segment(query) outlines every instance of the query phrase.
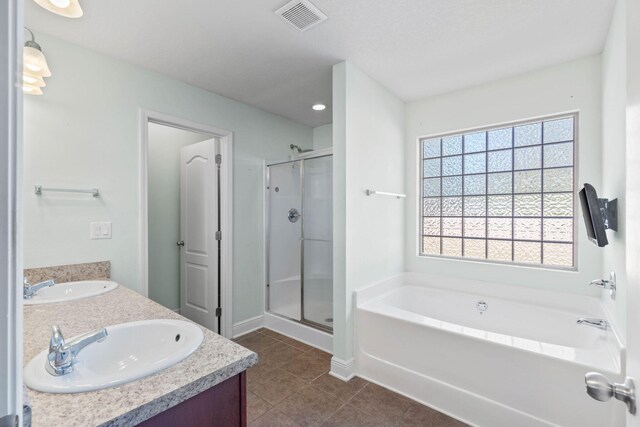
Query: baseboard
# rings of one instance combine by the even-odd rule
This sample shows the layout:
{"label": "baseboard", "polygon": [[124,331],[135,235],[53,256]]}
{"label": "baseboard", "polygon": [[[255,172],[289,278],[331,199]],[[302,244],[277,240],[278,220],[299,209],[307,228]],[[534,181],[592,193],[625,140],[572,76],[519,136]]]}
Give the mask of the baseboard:
{"label": "baseboard", "polygon": [[270,313],[265,313],[264,318],[264,327],[317,348],[329,353],[333,354],[333,336],[328,333]]}
{"label": "baseboard", "polygon": [[264,326],[264,316],[260,315],[237,323],[233,325],[233,330],[232,334],[234,339],[259,329]]}
{"label": "baseboard", "polygon": [[346,361],[333,356],[331,360],[331,371],[328,373],[332,376],[344,381],[348,381],[355,376],[356,372],[356,367],[355,360],[352,358]]}

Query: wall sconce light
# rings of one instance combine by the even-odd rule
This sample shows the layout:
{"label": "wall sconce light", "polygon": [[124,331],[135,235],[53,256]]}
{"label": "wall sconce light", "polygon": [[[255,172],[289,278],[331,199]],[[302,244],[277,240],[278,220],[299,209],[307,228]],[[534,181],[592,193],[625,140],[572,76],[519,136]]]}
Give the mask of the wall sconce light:
{"label": "wall sconce light", "polygon": [[32,31],[25,27],[31,36],[31,40],[26,41],[23,50],[23,90],[25,94],[42,95],[43,92],[41,88],[45,86],[44,77],[50,77],[51,73],[45,57],[39,44],[35,42],[35,38]]}
{"label": "wall sconce light", "polygon": [[83,12],[78,0],[34,0],[38,5],[49,11],[58,15],[70,18],[78,18],[82,16]]}

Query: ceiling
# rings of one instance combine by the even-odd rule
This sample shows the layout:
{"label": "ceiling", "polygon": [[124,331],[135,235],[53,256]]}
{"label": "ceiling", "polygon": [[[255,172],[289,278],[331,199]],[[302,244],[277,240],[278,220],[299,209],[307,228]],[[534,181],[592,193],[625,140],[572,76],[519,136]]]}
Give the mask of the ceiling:
{"label": "ceiling", "polygon": [[26,23],[36,32],[42,32],[146,68],[310,126],[331,123],[331,107],[322,112],[312,111],[311,105],[318,102],[332,104],[332,65],[347,60],[368,74],[406,102],[498,79],[601,52],[610,22],[615,0],[312,0],[330,19],[305,32],[300,32],[272,12],[285,4],[288,0],[81,0],[85,16],[74,20],[53,15],[29,0],[25,0]]}

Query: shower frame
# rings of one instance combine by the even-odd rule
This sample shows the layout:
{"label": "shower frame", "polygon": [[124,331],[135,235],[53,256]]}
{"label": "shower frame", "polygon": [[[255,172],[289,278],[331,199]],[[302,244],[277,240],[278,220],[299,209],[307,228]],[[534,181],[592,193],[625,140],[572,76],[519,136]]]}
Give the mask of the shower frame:
{"label": "shower frame", "polygon": [[[333,157],[332,148],[314,150],[293,156],[287,160],[273,161],[265,162],[265,176],[266,180],[265,191],[264,225],[265,271],[264,282],[265,300],[265,311],[271,315],[275,316],[303,325],[333,334],[333,328],[311,320],[305,319],[304,302],[305,281],[304,278],[304,244],[305,240],[304,227],[305,214],[304,199],[304,186],[305,182],[304,169],[304,161],[307,160],[326,157]],[[300,275],[300,286],[301,290],[300,301],[301,306],[300,320],[286,316],[270,311],[270,284],[269,276],[270,270],[269,266],[270,258],[269,244],[270,234],[270,197],[269,193],[270,185],[270,167],[273,166],[300,162],[300,182],[301,214],[300,218],[301,224]]]}

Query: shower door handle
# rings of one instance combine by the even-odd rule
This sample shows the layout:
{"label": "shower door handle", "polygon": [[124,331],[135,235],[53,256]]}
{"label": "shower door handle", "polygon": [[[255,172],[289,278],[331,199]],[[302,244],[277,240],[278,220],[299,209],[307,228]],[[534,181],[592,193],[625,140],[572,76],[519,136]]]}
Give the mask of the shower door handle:
{"label": "shower door handle", "polygon": [[293,208],[288,211],[288,220],[292,223],[293,223],[297,222],[300,216],[301,216],[298,210],[294,208]]}
{"label": "shower door handle", "polygon": [[181,241],[176,242],[176,245],[180,247],[182,247],[186,244],[185,243],[183,240],[179,240]]}

